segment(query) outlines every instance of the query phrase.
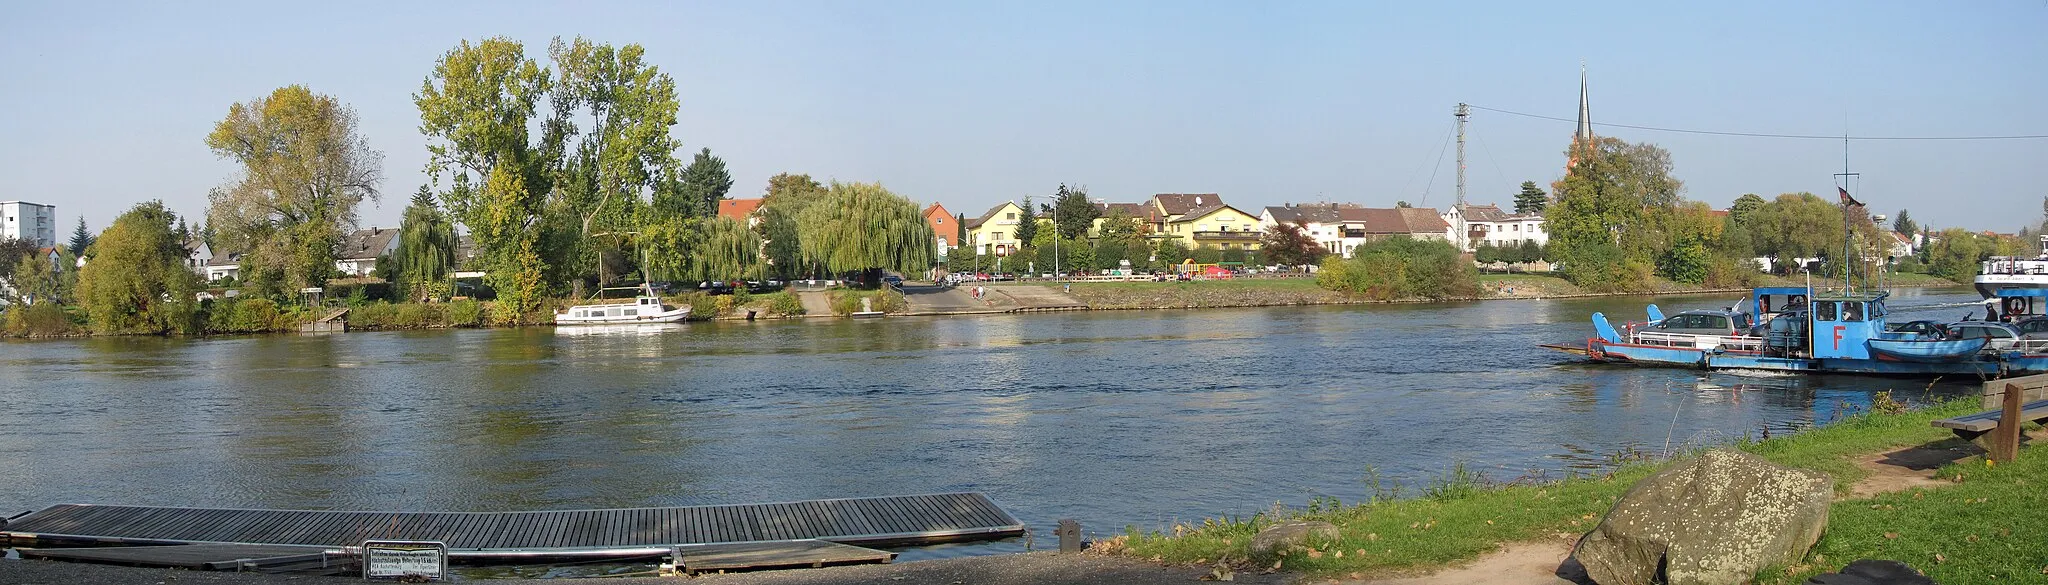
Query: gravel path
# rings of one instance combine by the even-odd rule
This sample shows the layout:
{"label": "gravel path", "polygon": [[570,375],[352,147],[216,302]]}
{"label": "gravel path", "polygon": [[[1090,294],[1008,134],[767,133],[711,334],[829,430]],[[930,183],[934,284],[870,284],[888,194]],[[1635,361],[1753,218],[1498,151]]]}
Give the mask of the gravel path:
{"label": "gravel path", "polygon": [[[708,585],[811,585],[815,584],[886,585],[1028,585],[1193,584],[1209,572],[1205,568],[1170,567],[1128,558],[1043,552],[1022,554],[972,557],[891,564],[701,576],[686,582]],[[356,579],[135,568],[63,562],[27,560],[0,560],[0,584],[23,585],[89,584],[98,585],[175,585],[192,583],[337,585],[361,580]],[[1274,584],[1294,582],[1294,575],[1240,572],[1234,576],[1237,583]],[[677,578],[604,578],[601,583],[628,585],[673,585],[686,580]],[[563,580],[490,580],[494,584],[563,585]]]}

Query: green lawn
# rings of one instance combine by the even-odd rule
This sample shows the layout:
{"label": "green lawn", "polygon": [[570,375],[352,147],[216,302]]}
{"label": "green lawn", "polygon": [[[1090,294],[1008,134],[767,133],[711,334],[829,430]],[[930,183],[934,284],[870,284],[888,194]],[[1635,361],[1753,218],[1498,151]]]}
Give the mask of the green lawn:
{"label": "green lawn", "polygon": [[[1313,278],[1231,278],[1233,279],[1156,282],[1147,281],[1131,282],[1076,282],[1071,284],[1075,290],[1091,289],[1111,291],[1141,291],[1195,289],[1214,290],[1280,290],[1289,291],[1320,290]],[[1053,286],[1066,283],[1037,282],[1032,283]]]}
{"label": "green lawn", "polygon": [[[1128,532],[1123,538],[1129,555],[1179,563],[1229,562],[1248,567],[1247,545],[1253,533],[1278,519],[1320,519],[1340,526],[1339,541],[1318,543],[1314,552],[1296,551],[1278,559],[1255,559],[1262,568],[1277,560],[1285,567],[1317,576],[1421,570],[1469,560],[1507,543],[1589,531],[1625,489],[1664,465],[1653,461],[1625,464],[1609,475],[1535,485],[1490,485],[1458,471],[1405,491],[1415,498],[1343,503],[1325,500],[1282,511],[1213,519],[1159,533]],[[1858,558],[1892,558],[1907,561],[1946,584],[1987,582],[1986,575],[2025,576],[2047,583],[2048,536],[2041,533],[2048,520],[2048,453],[2029,447],[2017,463],[1987,470],[1980,458],[1970,458],[1951,469],[1965,480],[1951,487],[1887,495],[1867,500],[1837,500],[1829,529],[1809,563],[1763,576],[1791,583]],[[1947,432],[1929,426],[1929,421],[1977,411],[1975,400],[1958,400],[1903,413],[1857,415],[1828,426],[1762,441],[1741,441],[1734,446],[1784,465],[1826,471],[1836,478],[1838,497],[1865,474],[1851,458],[1897,447],[1955,441]]]}

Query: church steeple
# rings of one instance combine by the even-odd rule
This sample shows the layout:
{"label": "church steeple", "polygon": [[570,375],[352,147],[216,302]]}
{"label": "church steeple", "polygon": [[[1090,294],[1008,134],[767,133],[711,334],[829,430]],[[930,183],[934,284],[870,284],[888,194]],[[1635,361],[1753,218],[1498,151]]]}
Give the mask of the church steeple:
{"label": "church steeple", "polygon": [[1577,124],[1568,153],[1566,170],[1576,167],[1582,151],[1590,154],[1595,147],[1596,142],[1590,117],[1590,105],[1587,87],[1587,74],[1585,64],[1582,59],[1580,100]]}
{"label": "church steeple", "polygon": [[1592,141],[1594,137],[1590,117],[1590,108],[1587,87],[1587,75],[1585,65],[1582,61],[1580,100],[1577,125],[1573,138],[1575,143]]}

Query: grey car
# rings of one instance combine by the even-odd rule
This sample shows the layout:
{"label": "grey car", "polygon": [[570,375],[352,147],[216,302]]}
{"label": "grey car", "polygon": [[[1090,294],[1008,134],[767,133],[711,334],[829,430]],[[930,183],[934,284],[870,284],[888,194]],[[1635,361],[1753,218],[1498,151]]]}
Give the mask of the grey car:
{"label": "grey car", "polygon": [[1672,315],[1652,326],[1650,330],[1665,333],[1700,335],[1733,336],[1751,329],[1750,318],[1747,314],[1729,311],[1715,310],[1691,310]]}

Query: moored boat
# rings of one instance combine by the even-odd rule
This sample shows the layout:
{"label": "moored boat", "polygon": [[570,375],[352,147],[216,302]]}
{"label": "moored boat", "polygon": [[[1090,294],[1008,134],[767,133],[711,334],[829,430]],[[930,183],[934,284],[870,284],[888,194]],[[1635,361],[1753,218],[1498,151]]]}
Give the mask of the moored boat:
{"label": "moored boat", "polygon": [[642,292],[631,299],[617,302],[584,304],[568,307],[557,313],[554,318],[556,325],[606,325],[652,323],[673,323],[685,320],[692,309],[688,306],[674,307],[667,305],[647,287],[643,286],[638,288],[618,289],[600,289],[599,294],[606,290],[637,290]]}
{"label": "moored boat", "polygon": [[1938,363],[1962,360],[1982,352],[1990,340],[1986,336],[1960,339],[1893,339],[1875,338],[1867,341],[1870,350],[1876,359],[1883,360]]}

